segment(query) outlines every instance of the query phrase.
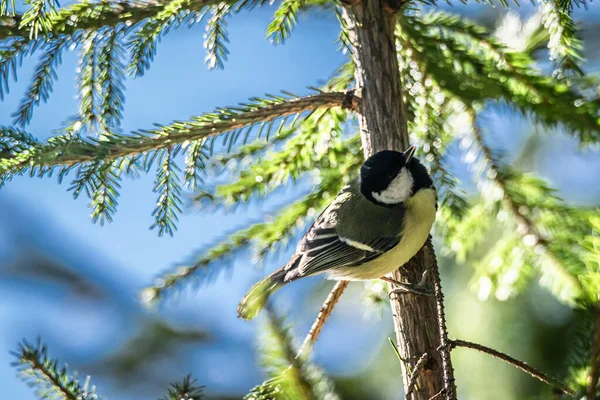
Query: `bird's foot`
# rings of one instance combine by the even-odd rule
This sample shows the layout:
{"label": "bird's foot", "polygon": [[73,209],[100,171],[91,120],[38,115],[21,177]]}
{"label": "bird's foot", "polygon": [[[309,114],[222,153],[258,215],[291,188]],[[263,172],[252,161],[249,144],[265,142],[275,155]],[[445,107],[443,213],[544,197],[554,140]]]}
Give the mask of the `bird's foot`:
{"label": "bird's foot", "polygon": [[399,295],[409,293],[425,296],[431,296],[435,295],[431,291],[426,289],[425,287],[430,270],[428,269],[424,271],[424,272],[419,283],[415,284],[399,282],[393,279],[386,277],[379,278],[392,284],[399,287],[390,291],[389,295],[391,299],[392,294]]}

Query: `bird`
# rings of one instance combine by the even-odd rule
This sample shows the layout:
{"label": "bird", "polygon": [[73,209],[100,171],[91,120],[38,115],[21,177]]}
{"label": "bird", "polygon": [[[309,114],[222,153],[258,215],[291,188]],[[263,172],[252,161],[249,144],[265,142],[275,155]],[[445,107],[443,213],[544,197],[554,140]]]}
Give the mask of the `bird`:
{"label": "bird", "polygon": [[388,150],[380,151],[367,158],[361,167],[359,175],[343,187],[336,197],[323,211],[302,237],[289,261],[253,286],[240,302],[237,309],[238,317],[248,320],[253,319],[264,306],[269,296],[287,284],[302,278],[326,273],[327,279],[359,281],[378,279],[398,283],[386,276],[410,260],[423,246],[429,236],[437,211],[437,194],[431,177],[426,168],[414,155],[416,147],[412,146],[403,152]]}

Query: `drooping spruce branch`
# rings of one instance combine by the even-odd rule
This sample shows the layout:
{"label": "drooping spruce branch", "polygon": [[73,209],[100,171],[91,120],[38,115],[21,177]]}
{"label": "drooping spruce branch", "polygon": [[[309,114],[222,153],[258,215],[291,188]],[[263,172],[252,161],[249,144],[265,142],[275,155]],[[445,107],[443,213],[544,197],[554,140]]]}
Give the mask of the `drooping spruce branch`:
{"label": "drooping spruce branch", "polygon": [[[485,142],[481,130],[476,121],[475,111],[471,108],[466,108],[472,127],[473,142],[481,151],[481,157],[488,178],[500,191],[507,210],[517,222],[519,228],[517,231],[525,241],[534,245],[537,251],[544,261],[541,265],[542,272],[552,271],[560,276],[561,282],[567,282],[569,288],[566,293],[559,293],[560,298],[572,303],[581,295],[582,287],[581,283],[574,273],[573,274],[561,259],[561,255],[556,253],[548,239],[541,234],[531,216],[531,206],[526,202],[526,198],[517,196],[512,182],[518,181],[517,174],[501,164],[496,156]],[[546,191],[549,197],[545,200],[550,200],[550,190],[543,188],[539,188]],[[567,212],[566,206],[562,211]]]}
{"label": "drooping spruce branch", "polygon": [[[170,1],[160,1],[145,3],[130,1],[98,2],[90,0],[71,4],[56,10],[56,15],[50,17],[48,21],[47,32],[51,32],[55,35],[59,34],[72,35],[79,31],[86,30],[90,31],[97,30],[103,27],[115,27],[121,24],[132,26],[148,18],[153,18],[163,11],[170,5]],[[237,10],[265,4],[266,0],[187,0],[181,10],[201,12],[208,7],[224,3],[232,5]],[[0,40],[20,37],[25,39],[29,38],[29,29],[20,26],[24,16],[18,14],[13,16],[0,16]]]}
{"label": "drooping spruce branch", "polygon": [[255,387],[243,399],[248,400],[273,400],[296,399],[319,400],[339,400],[334,384],[320,369],[308,361],[306,357],[297,357],[297,349],[294,343],[290,328],[286,326],[285,321],[275,313],[268,302],[265,308],[267,320],[261,344],[261,352],[262,362],[270,379]]}
{"label": "drooping spruce branch", "polygon": [[30,41],[19,36],[18,38],[10,39],[0,43],[0,100],[4,100],[4,96],[9,90],[9,81],[11,76],[16,80],[17,74],[17,70],[25,57],[29,55],[40,46],[41,41]]}
{"label": "drooping spruce branch", "polygon": [[48,33],[52,25],[50,21],[51,17],[56,14],[57,0],[25,0],[25,4],[30,6],[28,8],[21,18],[19,28],[22,29],[29,29],[29,38],[36,39],[39,32]]}
{"label": "drooping spruce branch", "polygon": [[196,385],[196,380],[192,378],[191,374],[184,377],[181,382],[176,382],[171,384],[167,395],[162,397],[160,400],[202,400],[203,396],[203,392],[204,386],[200,386]]}
{"label": "drooping spruce branch", "polygon": [[90,400],[99,398],[94,388],[89,386],[89,376],[83,384],[69,375],[66,366],[58,367],[58,361],[48,357],[47,347],[39,340],[34,344],[25,340],[19,344],[18,350],[12,353],[17,358],[12,364],[18,371],[23,380],[36,389],[36,395],[43,399],[50,399],[63,398],[69,400]]}
{"label": "drooping spruce branch", "polygon": [[53,89],[53,82],[57,79],[56,70],[57,66],[61,63],[61,56],[64,49],[69,43],[69,40],[65,35],[53,41],[44,43],[43,47],[45,51],[35,69],[35,73],[17,112],[13,115],[15,124],[22,127],[26,126],[30,121],[32,117],[34,107],[38,105],[40,101],[47,102]]}
{"label": "drooping spruce branch", "polygon": [[561,382],[549,376],[537,369],[526,364],[526,363],[499,351],[476,343],[455,339],[450,342],[451,348],[460,347],[469,348],[491,355],[508,363],[520,369],[535,378],[553,387],[558,389],[565,394],[570,395],[574,394]]}
{"label": "drooping spruce branch", "polygon": [[[600,136],[600,126],[597,119],[600,114],[600,105],[582,96],[567,83],[544,76],[535,69],[534,62],[527,54],[508,49],[487,34],[485,28],[469,23],[435,12],[424,16],[407,16],[400,18],[397,32],[401,48],[410,49],[413,57],[418,58],[421,70],[438,83],[443,82],[443,90],[467,104],[489,100],[500,100],[508,103],[521,112],[548,126],[563,125],[583,142],[596,142]],[[567,110],[564,104],[575,105]]]}
{"label": "drooping spruce branch", "polygon": [[207,23],[205,37],[204,46],[207,52],[205,59],[209,69],[223,69],[228,56],[228,51],[225,45],[228,41],[226,27],[226,19],[230,13],[230,7],[227,3],[223,2],[211,7],[211,17]]}
{"label": "drooping spruce branch", "polygon": [[158,43],[165,34],[169,32],[171,28],[178,26],[191,18],[199,20],[202,18],[204,12],[208,11],[208,6],[202,7],[198,10],[189,9],[190,4],[190,0],[174,0],[165,2],[164,7],[151,17],[139,23],[127,41],[127,46],[131,54],[131,60],[128,66],[129,73],[136,77],[142,76],[150,67],[151,62],[153,61]]}
{"label": "drooping spruce branch", "polygon": [[[138,156],[150,151],[163,149],[174,145],[236,131],[242,128],[259,124],[268,124],[277,119],[287,116],[321,108],[337,107],[347,103],[347,93],[320,93],[302,98],[290,98],[278,97],[260,99],[256,98],[250,103],[235,107],[218,109],[214,112],[201,115],[189,121],[175,122],[169,125],[160,125],[155,129],[136,132],[130,135],[113,135],[103,141],[79,139],[75,140],[68,137],[56,137],[49,143],[32,147],[27,151],[0,160],[0,177],[5,173],[19,173],[28,168],[34,168],[64,166],[68,167],[98,159],[113,160],[129,156]],[[358,98],[352,96],[352,107],[358,107]]]}
{"label": "drooping spruce branch", "polygon": [[285,40],[289,37],[297,22],[297,15],[301,7],[307,3],[303,0],[283,0],[275,12],[266,32],[266,36],[271,38],[275,44],[284,44]]}
{"label": "drooping spruce branch", "polygon": [[573,2],[562,0],[538,0],[538,8],[542,15],[542,22],[549,34],[548,46],[550,59],[555,65],[555,75],[560,78],[563,76],[566,71],[572,71],[580,76],[585,75],[580,65],[584,62],[582,52],[583,48],[583,44],[579,36],[574,21],[572,20]]}

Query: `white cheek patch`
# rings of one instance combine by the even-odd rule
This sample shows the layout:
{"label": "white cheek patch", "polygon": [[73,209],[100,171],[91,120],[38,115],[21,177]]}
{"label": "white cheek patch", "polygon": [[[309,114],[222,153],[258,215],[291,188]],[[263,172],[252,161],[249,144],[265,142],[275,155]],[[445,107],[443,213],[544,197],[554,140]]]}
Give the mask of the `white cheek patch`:
{"label": "white cheek patch", "polygon": [[382,203],[387,204],[397,204],[406,201],[410,196],[412,194],[413,180],[412,176],[406,168],[403,168],[393,181],[389,185],[386,189],[380,192],[372,192],[373,198]]}

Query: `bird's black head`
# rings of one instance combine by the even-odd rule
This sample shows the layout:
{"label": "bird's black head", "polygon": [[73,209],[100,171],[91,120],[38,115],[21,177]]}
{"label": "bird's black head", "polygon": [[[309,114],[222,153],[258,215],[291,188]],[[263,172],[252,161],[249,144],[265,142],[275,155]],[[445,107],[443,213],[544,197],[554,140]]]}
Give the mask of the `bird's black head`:
{"label": "bird's black head", "polygon": [[415,147],[411,146],[405,153],[386,150],[377,153],[368,158],[361,167],[360,176],[360,188],[363,195],[371,201],[382,206],[393,207],[404,202],[420,189],[432,187],[433,183],[425,167],[414,157]]}

